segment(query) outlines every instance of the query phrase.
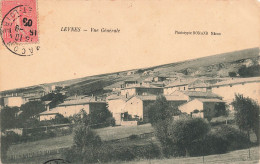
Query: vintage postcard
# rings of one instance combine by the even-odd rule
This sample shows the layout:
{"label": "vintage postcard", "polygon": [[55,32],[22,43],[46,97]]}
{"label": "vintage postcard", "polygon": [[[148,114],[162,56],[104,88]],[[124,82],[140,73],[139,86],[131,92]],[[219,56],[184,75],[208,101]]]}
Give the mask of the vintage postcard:
{"label": "vintage postcard", "polygon": [[1,163],[41,164],[62,163],[154,164],[205,163],[259,163],[260,72],[260,0],[99,0],[0,0],[0,127]]}

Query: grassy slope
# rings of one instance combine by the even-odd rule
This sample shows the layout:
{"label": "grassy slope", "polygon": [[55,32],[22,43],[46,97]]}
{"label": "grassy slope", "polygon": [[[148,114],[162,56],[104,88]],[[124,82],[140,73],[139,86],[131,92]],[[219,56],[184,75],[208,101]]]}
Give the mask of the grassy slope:
{"label": "grassy slope", "polygon": [[[67,136],[57,137],[48,139],[31,142],[14,145],[13,145],[9,148],[8,153],[9,155],[18,154],[23,154],[47,150],[52,150],[56,149],[69,147],[72,146],[73,142],[73,138],[72,134]],[[96,131],[103,141],[108,141],[110,140],[124,138],[134,134],[138,135],[139,134],[148,133],[153,131],[153,129],[150,124],[144,124],[146,125],[135,126],[121,127],[123,126],[117,127],[110,127],[98,129]]]}
{"label": "grassy slope", "polygon": [[[176,71],[180,71],[189,68],[203,67],[211,65],[218,64],[225,62],[233,62],[238,60],[257,57],[259,54],[259,48],[250,48],[252,49],[248,49],[237,51],[231,52],[215,55],[210,56],[196,59],[189,60],[181,62],[166,64],[152,67],[144,68],[142,69],[145,70],[150,70],[154,69],[154,71],[158,71],[161,74],[167,74]],[[128,71],[121,71],[121,72],[109,73],[105,74],[91,76],[75,79],[58,82],[42,84],[43,86],[60,85],[64,85],[76,90],[82,88],[83,86],[86,87],[88,83],[90,84],[94,82],[95,81],[103,81],[102,86],[103,87],[111,85],[111,84],[125,80],[129,80],[127,75],[126,77],[125,73]],[[2,93],[15,92],[13,91],[20,92],[32,92],[36,90],[37,88],[41,88],[41,85],[34,85],[36,86],[27,87],[0,92],[0,94]],[[117,77],[117,73],[120,75],[118,76]]]}
{"label": "grassy slope", "polygon": [[[250,158],[248,158],[249,150],[247,149],[233,151],[225,154],[212,155],[206,156],[204,158],[204,163],[217,163],[221,164],[226,163],[247,163],[245,164],[252,163],[259,163],[259,147],[252,147],[254,148],[250,148]],[[186,164],[203,163],[203,157],[190,157],[188,158],[177,158],[163,159],[145,160],[141,160],[126,162],[121,162],[123,161],[118,162],[114,162],[112,163],[114,164],[124,163],[125,164],[175,164],[184,163]],[[109,163],[109,164],[113,164],[111,163]]]}

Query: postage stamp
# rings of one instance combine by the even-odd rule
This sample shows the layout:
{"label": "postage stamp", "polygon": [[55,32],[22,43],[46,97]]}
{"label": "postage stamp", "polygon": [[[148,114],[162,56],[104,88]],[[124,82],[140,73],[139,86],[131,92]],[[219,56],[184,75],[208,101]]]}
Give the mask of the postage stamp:
{"label": "postage stamp", "polygon": [[30,56],[34,54],[40,48],[37,44],[39,41],[38,25],[37,16],[37,7],[36,0],[3,0],[1,4],[1,13],[2,17],[1,28],[1,35],[2,41],[6,48],[13,53],[20,56]]}

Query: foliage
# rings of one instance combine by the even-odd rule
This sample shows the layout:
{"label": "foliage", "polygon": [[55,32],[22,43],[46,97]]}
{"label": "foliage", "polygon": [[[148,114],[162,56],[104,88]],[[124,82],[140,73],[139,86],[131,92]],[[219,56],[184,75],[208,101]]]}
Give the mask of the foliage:
{"label": "foliage", "polygon": [[[86,155],[86,159],[85,163],[101,163],[117,161],[128,161],[136,159],[150,159],[157,158],[161,157],[161,152],[159,146],[152,143],[144,145],[131,145],[133,144],[122,145],[122,143],[102,143],[102,145],[101,146],[94,150],[88,149],[88,153]],[[63,158],[64,158],[69,161],[75,163],[81,161],[82,161],[83,157],[79,152],[76,147],[72,147],[71,149],[63,153]],[[95,154],[95,156],[90,156],[91,152]]]}
{"label": "foliage", "polygon": [[165,120],[170,119],[171,121],[174,111],[174,109],[169,106],[169,104],[166,99],[163,95],[159,95],[161,96],[157,96],[156,101],[148,107],[148,114],[149,122],[153,125],[154,125],[159,122]]}
{"label": "foliage", "polygon": [[177,144],[184,148],[186,153],[186,156],[189,156],[190,150],[192,146],[193,143],[203,139],[206,135],[210,129],[210,127],[208,123],[204,120],[200,118],[185,118],[172,122],[168,127],[168,131],[169,137],[172,141],[172,142]]}
{"label": "foliage", "polygon": [[17,107],[5,107],[0,111],[1,121],[0,119],[1,123],[1,130],[6,130],[4,129],[12,128],[16,127],[18,121],[15,115],[16,115],[16,114],[19,110],[19,108]]}
{"label": "foliage", "polygon": [[[103,109],[96,110],[90,111],[92,112],[88,115],[90,118],[90,124],[95,127],[105,127],[110,125],[110,124],[114,125],[113,120],[112,114],[108,109],[107,104],[106,107],[103,111]],[[96,125],[101,125],[99,126],[94,126]]]}
{"label": "foliage", "polygon": [[223,103],[217,103],[215,106],[215,110],[214,117],[225,116],[229,115],[228,114],[228,110],[227,112],[226,105]]}
{"label": "foliage", "polygon": [[236,77],[237,73],[236,75],[236,72],[228,72],[229,76],[232,77]]}
{"label": "foliage", "polygon": [[22,127],[29,128],[36,128],[40,126],[40,121],[36,118],[28,118],[27,120],[23,121],[21,117],[20,119],[22,120],[19,122],[22,122]]}
{"label": "foliage", "polygon": [[43,103],[39,101],[31,101],[29,102],[28,102],[22,105],[20,109],[21,109],[22,113],[19,116],[20,119],[25,120],[26,120],[33,117],[38,114],[44,111],[45,111],[45,107]]}
{"label": "foliage", "polygon": [[86,126],[88,126],[90,123],[90,119],[85,110],[82,109],[79,113],[75,114],[71,117],[69,117],[70,122],[77,124],[82,124]]}
{"label": "foliage", "polygon": [[5,160],[6,160],[7,156],[7,152],[11,144],[15,143],[19,138],[19,135],[15,134],[17,133],[11,132],[7,132],[6,135],[2,135],[1,138],[1,157],[2,161]]}
{"label": "foliage", "polygon": [[49,105],[50,105],[50,109],[55,107],[60,103],[64,102],[64,100],[66,97],[60,93],[53,92],[51,93],[50,93],[46,95],[41,98],[42,101],[51,101]]}
{"label": "foliage", "polygon": [[64,116],[58,113],[55,117],[56,118],[52,120],[54,124],[63,124],[70,123],[69,119],[64,117]]}
{"label": "foliage", "polygon": [[[246,148],[250,142],[246,135],[238,130],[228,125],[220,125],[222,126],[218,126],[215,130],[214,128],[213,134],[221,138],[225,141],[226,141],[227,149],[229,151],[244,148]],[[223,151],[222,153],[224,153]]]}
{"label": "foliage", "polygon": [[[77,125],[79,126],[75,128],[73,142],[74,140],[74,145],[76,149],[83,157],[83,163],[85,163],[90,159],[95,159],[96,157],[96,151],[100,146],[102,142],[101,141],[100,137],[93,131],[90,128],[83,125]],[[91,162],[96,162],[94,161],[88,161]]]}
{"label": "foliage", "polygon": [[259,106],[255,101],[248,97],[244,97],[243,95],[237,94],[235,95],[235,99],[232,103],[233,107],[234,105],[235,115],[235,119],[236,123],[240,129],[246,131],[249,138],[249,134],[250,130],[253,130],[257,137],[257,141],[259,142],[259,110],[260,110]]}
{"label": "foliage", "polygon": [[247,67],[244,65],[238,70],[238,74],[242,77],[249,77],[260,76],[260,65],[255,65]]}
{"label": "foliage", "polygon": [[228,112],[226,109],[226,107],[224,103],[216,103],[214,109],[211,108],[207,106],[203,107],[206,109],[203,110],[204,114],[204,117],[209,121],[210,121],[215,117],[223,116],[227,116]]}
{"label": "foliage", "polygon": [[178,156],[179,155],[179,151],[174,149],[178,149],[171,139],[169,138],[168,131],[168,127],[171,123],[172,120],[166,120],[159,122],[154,125],[155,130],[155,134],[158,139],[160,142],[162,147],[162,151],[165,156],[168,157],[172,156],[173,154]]}

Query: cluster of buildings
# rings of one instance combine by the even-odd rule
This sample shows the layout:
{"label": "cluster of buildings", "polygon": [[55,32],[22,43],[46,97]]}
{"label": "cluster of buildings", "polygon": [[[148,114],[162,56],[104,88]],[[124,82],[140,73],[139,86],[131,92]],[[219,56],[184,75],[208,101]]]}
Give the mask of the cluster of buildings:
{"label": "cluster of buildings", "polygon": [[[235,99],[235,94],[242,94],[246,97],[249,97],[259,102],[260,94],[260,77],[254,77],[252,78],[242,78],[212,79],[189,79],[177,80],[165,86],[148,85],[143,82],[141,84],[133,81],[125,81],[121,87],[120,91],[107,97],[106,99],[109,109],[112,113],[117,125],[124,125],[129,122],[138,120],[144,122],[148,122],[148,109],[150,105],[154,103],[158,95],[164,95],[172,108],[178,108],[182,112],[193,116],[194,117],[207,117],[208,113],[212,113],[212,111],[217,110],[215,106],[222,104],[232,110],[231,102]],[[158,82],[166,80],[168,78],[154,78],[159,79]]]}
{"label": "cluster of buildings", "polygon": [[[244,78],[228,78],[216,79],[210,78],[206,79],[201,78],[185,79],[180,80],[162,76],[153,76],[142,81],[141,83],[135,80],[128,80],[123,83],[109,95],[107,95],[106,99],[102,99],[95,96],[75,96],[69,97],[62,103],[50,110],[48,107],[48,102],[45,102],[47,107],[45,112],[39,114],[39,121],[54,119],[57,114],[61,114],[65,117],[73,116],[83,110],[88,114],[95,110],[104,110],[108,107],[116,121],[116,125],[136,125],[138,121],[145,122],[143,123],[149,122],[148,115],[149,106],[150,106],[155,102],[158,95],[164,95],[167,101],[171,107],[179,109],[183,113],[185,113],[194,117],[200,117],[204,118],[207,117],[206,111],[208,112],[216,110],[216,105],[222,104],[228,107],[232,110],[231,102],[233,101],[236,93],[242,94],[247,97],[249,97],[259,102],[260,94],[260,77]],[[4,106],[20,106],[26,102],[30,101],[30,99],[26,99],[26,95],[22,95],[13,94],[3,96]],[[27,95],[34,100],[39,97],[44,96],[46,92],[40,92],[36,95]]]}

